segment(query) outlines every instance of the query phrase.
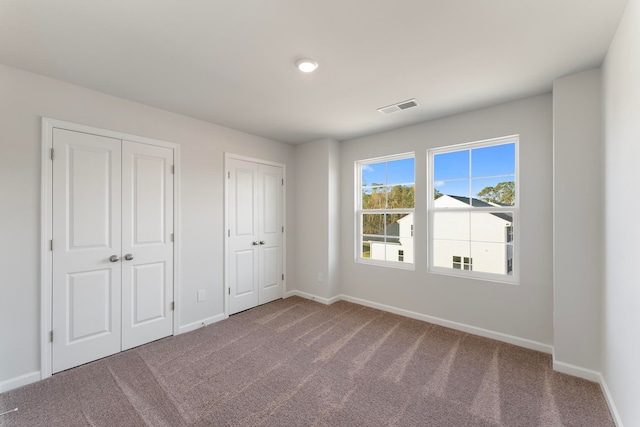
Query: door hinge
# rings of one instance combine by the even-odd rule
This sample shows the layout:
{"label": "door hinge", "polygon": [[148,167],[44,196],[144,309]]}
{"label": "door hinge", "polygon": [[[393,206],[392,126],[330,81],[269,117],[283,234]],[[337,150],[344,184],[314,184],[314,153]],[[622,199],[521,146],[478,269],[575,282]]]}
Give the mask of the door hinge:
{"label": "door hinge", "polygon": [[282,179],[282,186],[284,186],[284,179]]}
{"label": "door hinge", "polygon": [[174,233],[171,233],[170,238],[172,243],[173,241],[174,243]]}
{"label": "door hinge", "polygon": [[232,294],[231,293],[231,290],[229,286],[228,291],[228,295]]}
{"label": "door hinge", "polygon": [[282,226],[282,233],[284,233],[284,226]]}
{"label": "door hinge", "polygon": [[50,242],[50,251],[53,251],[53,239],[51,239]]}
{"label": "door hinge", "polygon": [[51,160],[54,160],[54,150],[52,147],[50,150],[50,156]]}
{"label": "door hinge", "polygon": [[53,341],[53,331],[51,330],[49,334],[49,339],[52,344]]}
{"label": "door hinge", "polygon": [[230,179],[230,171],[228,171],[228,179]]}
{"label": "door hinge", "polygon": [[286,279],[285,278],[285,276],[283,273],[282,275],[282,280]]}
{"label": "door hinge", "polygon": [[175,302],[171,302],[170,305],[170,310],[172,310],[172,312],[175,308]]}
{"label": "door hinge", "polygon": [[228,237],[230,237],[230,229],[228,229]]}
{"label": "door hinge", "polygon": [[174,174],[175,172],[175,165],[171,165],[171,173]]}

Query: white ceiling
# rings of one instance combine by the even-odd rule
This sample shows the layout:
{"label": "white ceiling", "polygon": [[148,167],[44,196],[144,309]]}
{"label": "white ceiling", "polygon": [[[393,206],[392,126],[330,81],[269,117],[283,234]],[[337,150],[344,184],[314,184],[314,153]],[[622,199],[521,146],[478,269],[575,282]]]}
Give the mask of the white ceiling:
{"label": "white ceiling", "polygon": [[[288,143],[301,143],[327,136],[343,140],[522,97],[550,91],[554,78],[600,65],[628,0],[0,0],[0,63],[153,106]],[[414,97],[421,106],[385,117],[375,109]],[[321,64],[314,74],[304,75],[293,66],[297,57],[313,57]]]}

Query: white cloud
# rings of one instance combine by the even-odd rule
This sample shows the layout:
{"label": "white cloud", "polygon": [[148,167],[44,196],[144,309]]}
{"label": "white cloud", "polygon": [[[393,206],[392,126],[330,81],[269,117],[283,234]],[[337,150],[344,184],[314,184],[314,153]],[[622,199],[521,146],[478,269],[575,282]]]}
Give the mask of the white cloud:
{"label": "white cloud", "polygon": [[440,187],[445,185],[445,182],[443,181],[435,181],[434,183],[434,187]]}
{"label": "white cloud", "polygon": [[368,165],[364,164],[366,165],[362,165],[362,168],[363,172],[374,172],[374,168],[372,166]]}

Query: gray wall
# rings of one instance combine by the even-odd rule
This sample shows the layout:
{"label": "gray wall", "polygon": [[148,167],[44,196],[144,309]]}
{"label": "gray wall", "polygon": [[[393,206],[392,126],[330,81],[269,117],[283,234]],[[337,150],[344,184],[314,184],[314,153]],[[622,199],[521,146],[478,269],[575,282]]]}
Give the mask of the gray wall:
{"label": "gray wall", "polygon": [[[342,191],[341,196],[342,293],[357,298],[476,327],[548,345],[553,344],[552,315],[553,306],[552,291],[552,95],[543,95],[375,135],[343,142],[341,146]],[[521,277],[518,285],[476,280],[427,273],[426,168],[426,150],[430,148],[494,138],[520,133],[520,207]],[[356,160],[414,151],[416,159],[415,271],[396,269],[356,263],[354,259],[354,203],[354,164]]]}
{"label": "gray wall", "polygon": [[327,300],[339,294],[339,269],[340,263],[338,239],[339,227],[338,209],[340,181],[339,166],[339,142],[328,138],[296,146],[295,151],[296,166],[299,171],[296,181],[296,223],[301,225],[296,231],[296,279],[295,290]]}
{"label": "gray wall", "polygon": [[[41,120],[42,116],[173,142],[181,145],[182,208],[180,323],[182,327],[223,313],[223,235],[224,151],[287,164],[289,182],[295,182],[294,150],[291,146],[124,100],[0,65],[0,204],[1,225],[0,283],[0,385],[23,375],[35,375],[40,369],[40,283],[39,274]],[[287,186],[287,220],[288,234],[287,283],[295,283],[294,260],[295,206],[294,185]],[[196,291],[206,289],[207,301],[196,303]]]}
{"label": "gray wall", "polygon": [[603,316],[602,371],[622,422],[626,426],[640,426],[640,365],[638,361],[640,353],[640,281],[638,277],[638,268],[640,257],[640,222],[638,213],[640,209],[639,185],[640,181],[640,51],[638,42],[640,38],[640,0],[630,0],[607,56],[603,67],[605,142],[605,256],[605,278],[603,296]]}
{"label": "gray wall", "polygon": [[602,246],[603,205],[601,76],[600,68],[556,79],[553,89],[554,145],[554,362],[576,366],[596,371],[600,370],[601,302],[603,253]]}

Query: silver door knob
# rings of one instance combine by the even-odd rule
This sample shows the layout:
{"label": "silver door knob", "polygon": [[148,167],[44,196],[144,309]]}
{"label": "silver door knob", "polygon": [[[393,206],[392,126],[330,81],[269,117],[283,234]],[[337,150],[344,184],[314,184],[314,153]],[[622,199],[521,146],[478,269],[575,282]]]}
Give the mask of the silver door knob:
{"label": "silver door knob", "polygon": [[267,243],[263,240],[262,240],[258,243],[261,245],[263,245]]}
{"label": "silver door knob", "polygon": [[253,240],[252,245],[256,246],[254,245],[259,245],[259,242],[258,241],[254,241]]}
{"label": "silver door knob", "polygon": [[125,260],[130,261],[134,259],[133,255],[130,253],[129,253],[124,256],[124,258]]}
{"label": "silver door knob", "polygon": [[119,259],[118,255],[112,255],[112,257],[111,255],[109,259],[110,261],[111,262],[118,262],[119,260]]}

